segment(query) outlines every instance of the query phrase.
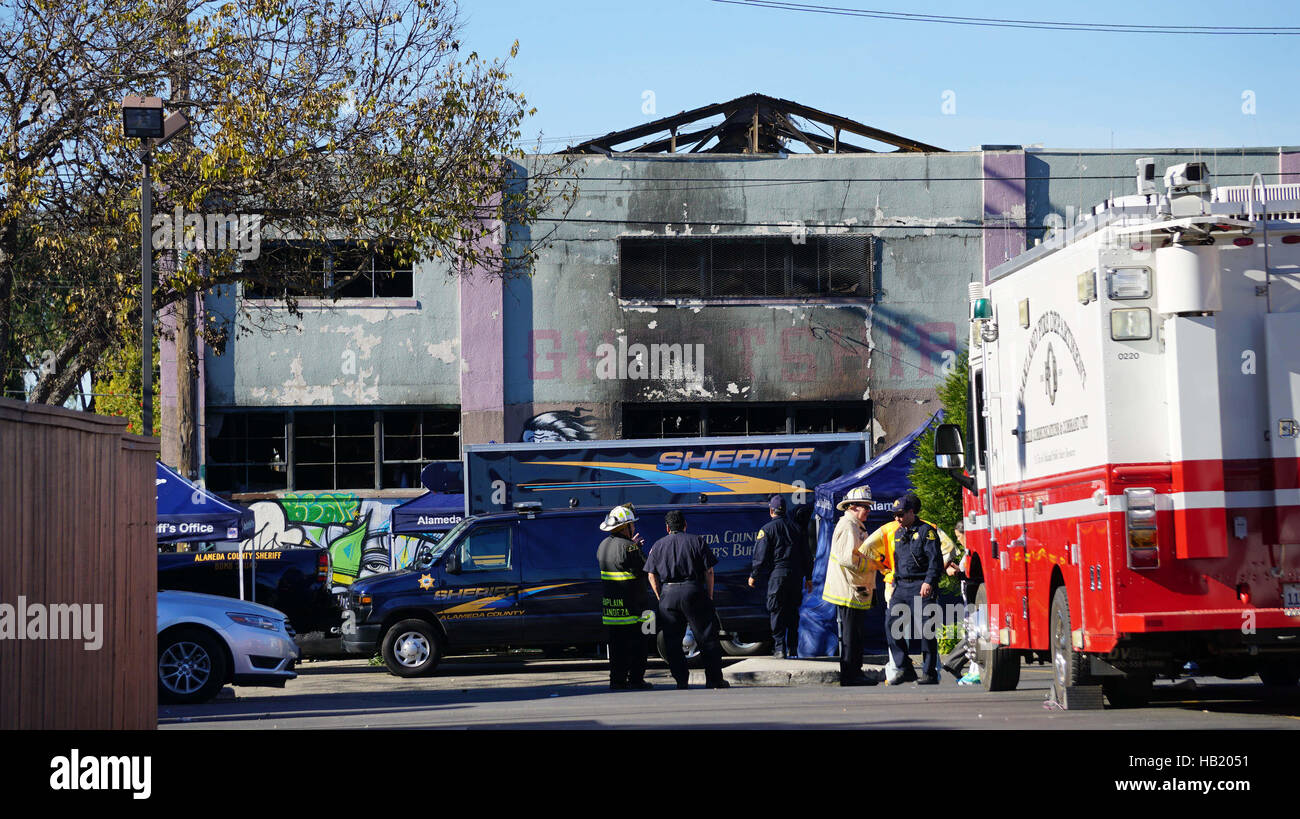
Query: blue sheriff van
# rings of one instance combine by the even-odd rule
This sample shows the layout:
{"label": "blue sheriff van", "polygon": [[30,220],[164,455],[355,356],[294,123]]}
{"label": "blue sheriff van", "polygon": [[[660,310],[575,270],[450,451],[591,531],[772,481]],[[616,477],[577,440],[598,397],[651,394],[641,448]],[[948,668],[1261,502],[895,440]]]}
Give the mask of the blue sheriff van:
{"label": "blue sheriff van", "polygon": [[[601,616],[602,587],[596,556],[606,509],[542,509],[520,503],[513,512],[468,517],[435,544],[424,546],[408,569],[366,577],[354,583],[344,599],[342,642],[346,652],[371,656],[378,650],[392,674],[409,678],[431,674],[446,653],[501,648],[550,648],[606,642]],[[688,532],[704,537],[716,557],[714,599],[722,628],[722,648],[730,655],[755,655],[770,650],[770,627],[765,605],[765,581],[750,589],[747,583],[759,529],[770,520],[766,503],[637,506],[638,529],[648,549],[666,534],[664,515],[674,507],[685,512]]]}

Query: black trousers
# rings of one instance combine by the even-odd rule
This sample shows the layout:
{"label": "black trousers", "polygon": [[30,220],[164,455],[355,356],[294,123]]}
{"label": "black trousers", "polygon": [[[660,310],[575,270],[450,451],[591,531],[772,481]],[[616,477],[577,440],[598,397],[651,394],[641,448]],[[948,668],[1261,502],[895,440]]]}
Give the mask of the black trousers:
{"label": "black trousers", "polygon": [[773,653],[793,656],[798,653],[798,639],[799,611],[802,600],[802,578],[784,572],[774,571],[769,579],[766,606],[770,616],[770,622],[773,641]]}
{"label": "black trousers", "polygon": [[664,651],[673,677],[678,684],[687,684],[689,673],[681,644],[688,624],[694,634],[705,663],[707,684],[714,685],[723,682],[721,666],[721,650],[718,638],[719,628],[715,610],[704,583],[669,583],[664,585],[659,605],[658,622],[664,641]]}
{"label": "black trousers", "polygon": [[926,634],[927,622],[932,625],[939,621],[927,617],[926,604],[937,604],[937,595],[933,594],[928,598],[921,598],[920,593],[922,580],[900,580],[897,584],[891,600],[887,639],[890,655],[895,666],[901,669],[909,664],[908,655],[912,639],[920,639],[922,644],[922,673],[925,677],[936,678],[938,674],[938,654],[937,635],[933,633]]}
{"label": "black trousers", "polygon": [[610,677],[610,683],[638,685],[644,681],[647,660],[646,639],[639,624],[607,626],[608,630]]}
{"label": "black trousers", "polygon": [[840,673],[841,681],[849,681],[863,676],[863,648],[865,637],[866,610],[836,605],[840,660]]}

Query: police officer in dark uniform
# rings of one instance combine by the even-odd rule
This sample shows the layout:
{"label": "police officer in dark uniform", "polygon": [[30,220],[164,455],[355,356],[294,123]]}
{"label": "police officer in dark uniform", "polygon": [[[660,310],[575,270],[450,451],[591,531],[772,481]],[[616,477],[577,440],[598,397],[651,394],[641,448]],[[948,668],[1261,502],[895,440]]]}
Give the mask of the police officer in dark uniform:
{"label": "police officer in dark uniform", "polygon": [[805,532],[785,515],[785,504],[781,495],[774,495],[769,504],[771,521],[763,526],[756,537],[756,547],[748,583],[751,588],[755,587],[761,574],[771,571],[768,583],[766,607],[769,612],[773,642],[773,656],[783,659],[796,656],[798,651],[799,610],[803,593],[810,592],[812,568],[805,542]]}
{"label": "police officer in dark uniform", "polygon": [[685,533],[686,521],[682,511],[672,510],[666,514],[667,536],[657,541],[652,547],[645,567],[653,590],[659,599],[658,625],[663,636],[666,658],[678,689],[688,689],[688,670],[682,648],[682,641],[688,624],[693,631],[702,653],[706,668],[706,688],[730,688],[721,671],[721,651],[718,639],[719,626],[713,602],[714,571],[717,559],[700,536]]}
{"label": "police officer in dark uniform", "polygon": [[641,550],[642,536],[635,532],[635,509],[629,504],[613,508],[598,528],[610,534],[598,546],[597,557],[603,586],[602,609],[602,622],[607,626],[609,638],[610,688],[614,690],[645,690],[654,686],[644,680],[646,666],[646,645],[642,627],[642,614],[650,609],[645,588],[644,556]]}
{"label": "police officer in dark uniform", "polygon": [[910,667],[908,652],[911,638],[921,637],[923,651],[922,676],[917,685],[935,685],[939,683],[937,635],[926,631],[923,627],[928,618],[932,624],[939,621],[926,617],[924,606],[936,600],[939,578],[944,566],[938,533],[931,525],[919,519],[921,504],[918,495],[910,492],[895,502],[895,514],[900,524],[893,534],[893,560],[895,589],[891,599],[888,644],[893,664],[902,670]]}

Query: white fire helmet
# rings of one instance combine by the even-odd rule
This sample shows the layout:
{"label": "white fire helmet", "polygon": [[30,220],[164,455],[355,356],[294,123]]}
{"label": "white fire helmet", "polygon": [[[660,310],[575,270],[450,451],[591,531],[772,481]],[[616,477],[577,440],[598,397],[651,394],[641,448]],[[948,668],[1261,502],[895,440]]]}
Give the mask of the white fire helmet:
{"label": "white fire helmet", "polygon": [[624,504],[613,508],[599,527],[601,531],[610,532],[615,530],[627,524],[635,522],[637,519],[635,515],[634,507],[630,504]]}

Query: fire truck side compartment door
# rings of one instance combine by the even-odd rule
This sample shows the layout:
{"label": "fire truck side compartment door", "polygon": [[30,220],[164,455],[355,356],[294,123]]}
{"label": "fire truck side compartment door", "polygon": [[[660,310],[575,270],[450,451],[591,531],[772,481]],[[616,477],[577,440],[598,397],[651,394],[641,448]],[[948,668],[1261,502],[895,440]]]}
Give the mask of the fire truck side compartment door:
{"label": "fire truck side compartment door", "polygon": [[[1227,521],[1223,509],[1223,417],[1220,407],[1216,320],[1213,316],[1172,316],[1165,321],[1165,364],[1169,458],[1173,465],[1171,490],[1174,494],[1174,534],[1175,555],[1179,558],[1222,558],[1228,555]],[[1194,500],[1206,498],[1212,491],[1219,500],[1208,504]]]}
{"label": "fire truck side compartment door", "polygon": [[1114,599],[1109,522],[1105,519],[1080,522],[1077,526],[1079,550],[1079,564],[1077,568],[1080,575],[1082,626],[1090,641],[1083,647],[1092,650],[1097,650],[1096,642],[1098,637],[1114,636]]}
{"label": "fire truck side compartment door", "polygon": [[1300,426],[1300,353],[1300,313],[1270,313],[1265,316],[1266,345],[1269,398],[1270,439],[1274,482],[1274,509],[1279,544],[1300,544]]}

